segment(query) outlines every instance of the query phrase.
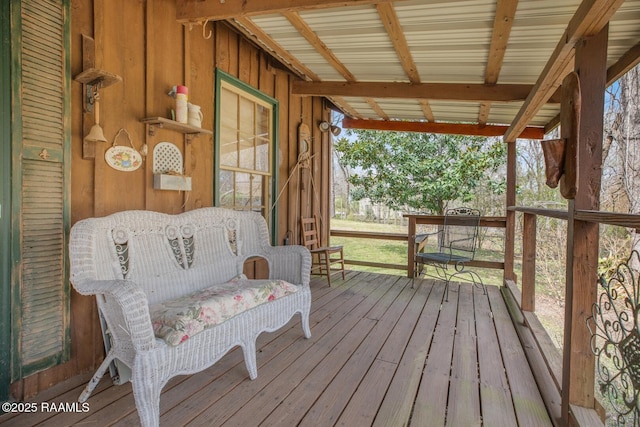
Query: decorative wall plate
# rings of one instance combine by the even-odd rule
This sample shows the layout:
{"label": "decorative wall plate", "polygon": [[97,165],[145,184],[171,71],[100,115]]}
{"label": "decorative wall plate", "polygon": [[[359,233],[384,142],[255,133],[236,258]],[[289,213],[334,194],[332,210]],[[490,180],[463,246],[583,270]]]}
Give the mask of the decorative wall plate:
{"label": "decorative wall plate", "polygon": [[[105,155],[105,160],[109,166],[117,170],[128,172],[137,170],[142,164],[142,156],[133,146],[129,133],[124,129],[120,129],[116,135],[113,142],[112,147],[106,150]],[[130,147],[116,145],[116,141],[123,131],[128,138]]]}
{"label": "decorative wall plate", "polygon": [[122,146],[113,146],[107,150],[105,154],[105,159],[108,165],[117,170],[122,171],[135,171],[142,165],[142,157],[138,151],[130,147]]}

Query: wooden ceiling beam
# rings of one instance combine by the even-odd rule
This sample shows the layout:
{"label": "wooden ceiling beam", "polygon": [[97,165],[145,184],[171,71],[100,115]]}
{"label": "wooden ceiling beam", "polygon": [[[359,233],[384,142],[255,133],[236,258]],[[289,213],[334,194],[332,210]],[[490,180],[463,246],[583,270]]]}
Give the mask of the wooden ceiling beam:
{"label": "wooden ceiling beam", "polygon": [[[381,3],[376,5],[376,9],[398,56],[404,70],[411,83],[421,83],[421,79],[403,30],[392,3]],[[431,107],[426,99],[421,99],[419,103],[426,119],[430,121],[435,121]],[[381,117],[387,119],[386,115]]]}
{"label": "wooden ceiling beam", "polygon": [[[498,82],[499,75],[502,68],[504,57],[512,28],[517,7],[518,0],[498,0],[496,6],[496,13],[494,19],[494,24],[485,74],[485,84],[492,85]],[[481,126],[487,123],[491,107],[491,102],[482,102],[478,116],[478,121]]]}
{"label": "wooden ceiling beam", "polygon": [[[395,98],[485,102],[523,102],[532,90],[533,85],[519,84],[499,84],[495,85],[455,83],[420,83],[416,84],[392,82],[337,82],[333,81],[319,82],[301,82],[293,83],[292,93],[297,95],[318,96],[345,96],[383,98]],[[551,97],[548,101],[554,103],[559,103],[560,99],[558,95]]]}
{"label": "wooden ceiling beam", "polygon": [[388,115],[385,112],[373,98],[365,98],[365,100],[376,114],[381,118],[384,120],[388,120],[390,119]]}
{"label": "wooden ceiling beam", "polygon": [[[342,123],[342,127],[346,129],[360,129],[389,131],[412,132],[447,134],[452,134],[472,136],[503,136],[509,126],[504,126],[490,125],[482,126],[475,124],[449,123],[412,121],[366,120],[358,119],[354,119],[346,117]],[[525,127],[518,137],[529,139],[544,139],[544,128],[538,127]]]}
{"label": "wooden ceiling beam", "polygon": [[397,54],[401,64],[411,83],[420,83],[421,79],[406,39],[393,5],[389,3],[376,4],[377,11]]}
{"label": "wooden ceiling beam", "polygon": [[613,15],[624,2],[624,0],[583,0],[571,20],[538,79],[533,89],[504,136],[506,142],[514,142],[534,116],[552,95],[557,88],[557,82],[561,80],[563,73],[570,61],[573,61],[575,44],[582,38],[595,35],[605,26]]}
{"label": "wooden ceiling beam", "polygon": [[494,20],[494,24],[485,74],[485,84],[497,84],[511,32],[518,3],[518,1],[510,0],[498,0],[496,7],[496,14]]}
{"label": "wooden ceiling beam", "polygon": [[238,30],[257,44],[262,47],[279,61],[285,64],[297,74],[302,77],[315,81],[321,80],[318,75],[300,61],[288,51],[270,37],[259,27],[250,20],[245,18],[238,18],[229,22]]}
{"label": "wooden ceiling beam", "polygon": [[355,77],[348,69],[335,55],[306,22],[296,12],[285,12],[283,14],[292,25],[327,62],[340,73],[345,80],[350,81],[356,81]]}
{"label": "wooden ceiling beam", "polygon": [[607,73],[607,86],[612,84],[631,69],[637,65],[640,61],[640,42],[627,51],[615,64],[608,68]]}
{"label": "wooden ceiling beam", "polygon": [[328,99],[345,114],[351,117],[358,118],[359,120],[363,116],[357,111],[347,102],[341,97],[332,97]]}
{"label": "wooden ceiling beam", "polygon": [[[259,27],[254,24],[250,19],[244,18],[240,18],[229,21],[236,29],[262,47],[280,62],[285,64],[289,69],[303,79],[309,79],[315,81],[320,81],[320,77],[275,41]],[[340,97],[332,97],[333,101],[337,105],[346,113],[354,117],[362,117],[359,113],[348,104],[345,100]]]}
{"label": "wooden ceiling beam", "polygon": [[[356,83],[356,78],[344,64],[337,57],[333,52],[320,38],[317,34],[297,12],[284,12],[283,14],[294,27],[327,62],[338,71],[347,82]],[[366,101],[377,114],[384,119],[389,119],[386,114],[371,96],[364,95]],[[334,94],[339,96],[341,94]]]}
{"label": "wooden ceiling beam", "polygon": [[[608,68],[606,84],[607,87],[611,85],[623,75],[638,64],[640,61],[640,42],[627,51],[618,61]],[[558,114],[545,125],[545,132],[546,134],[560,125],[560,114]],[[556,90],[556,94],[559,94],[560,90]]]}
{"label": "wooden ceiling beam", "polygon": [[385,3],[390,0],[269,0],[231,0],[227,1],[215,0],[176,0],[176,19],[182,23],[224,20],[235,18],[274,13],[297,12],[301,11],[372,4]]}
{"label": "wooden ceiling beam", "polygon": [[432,110],[430,105],[428,101],[420,98],[419,102],[424,115],[427,120],[431,122],[435,122],[435,118]]}

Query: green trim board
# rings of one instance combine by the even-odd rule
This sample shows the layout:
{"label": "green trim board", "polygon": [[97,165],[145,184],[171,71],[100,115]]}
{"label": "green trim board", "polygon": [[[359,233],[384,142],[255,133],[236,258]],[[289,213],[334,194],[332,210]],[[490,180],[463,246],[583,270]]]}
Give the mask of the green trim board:
{"label": "green trim board", "polygon": [[11,49],[10,2],[0,2],[0,402],[8,401],[9,395],[9,388],[11,381],[11,292],[10,235],[11,225],[10,221],[11,177],[11,138],[11,101],[11,78],[10,71]]}
{"label": "green trim board", "polygon": [[274,98],[266,94],[237,78],[217,68],[215,69],[215,95],[214,141],[214,157],[213,198],[215,207],[220,205],[220,176],[221,170],[219,161],[220,157],[221,124],[220,113],[222,111],[221,100],[221,89],[224,82],[272,106],[271,124],[272,134],[271,159],[271,182],[270,195],[267,209],[270,210],[269,216],[271,237],[271,244],[277,245],[278,227],[278,207],[274,202],[277,197],[277,193],[279,178],[278,158],[279,146],[279,102]]}
{"label": "green trim board", "polygon": [[68,360],[70,356],[70,291],[68,279],[68,259],[66,250],[70,219],[70,132],[71,128],[70,25],[70,0],[11,0],[11,133],[11,232],[12,236],[11,249],[11,317],[11,380],[15,381]]}
{"label": "green trim board", "polygon": [[19,105],[15,101],[20,98],[21,88],[21,78],[18,77],[22,64],[19,52],[22,45],[22,22],[20,18],[21,0],[11,0],[10,4],[11,38],[11,109],[12,123],[10,136],[12,164],[11,177],[12,194],[11,203],[11,286],[11,305],[10,309],[11,315],[11,382],[21,378],[21,369],[20,356],[17,350],[19,342],[20,319],[21,307],[19,290],[20,286],[20,281],[16,266],[21,262],[20,251],[21,246],[18,238],[20,227],[19,219],[20,215],[20,206],[16,202],[17,197],[14,193],[20,189],[22,173],[21,168],[13,159],[21,159],[21,146],[14,141],[22,141],[22,128],[20,124],[21,115],[17,113]]}

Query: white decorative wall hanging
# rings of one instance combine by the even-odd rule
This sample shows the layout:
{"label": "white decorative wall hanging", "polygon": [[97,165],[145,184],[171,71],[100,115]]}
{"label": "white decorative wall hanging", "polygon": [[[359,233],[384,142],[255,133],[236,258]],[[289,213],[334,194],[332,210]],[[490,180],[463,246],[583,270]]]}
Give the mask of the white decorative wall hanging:
{"label": "white decorative wall hanging", "polygon": [[164,190],[176,190],[191,191],[191,177],[185,176],[184,173],[183,159],[181,151],[175,144],[168,142],[160,142],[154,147],[153,156],[154,188]]}
{"label": "white decorative wall hanging", "polygon": [[[126,129],[121,128],[114,138],[112,145],[105,153],[105,160],[109,166],[117,170],[128,172],[137,170],[142,164],[142,156],[134,147],[130,136]],[[118,138],[123,132],[128,139],[129,146],[121,145],[116,145]]]}

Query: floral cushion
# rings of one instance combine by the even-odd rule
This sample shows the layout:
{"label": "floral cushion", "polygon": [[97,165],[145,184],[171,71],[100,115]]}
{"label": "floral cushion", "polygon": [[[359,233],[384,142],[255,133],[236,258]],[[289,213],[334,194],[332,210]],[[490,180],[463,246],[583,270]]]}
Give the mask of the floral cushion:
{"label": "floral cushion", "polygon": [[182,297],[151,306],[150,311],[154,332],[157,337],[162,339],[170,345],[175,346],[196,334],[220,323],[244,311],[261,304],[293,293],[298,291],[298,287],[283,280],[250,280],[241,275],[227,283],[210,287]]}

